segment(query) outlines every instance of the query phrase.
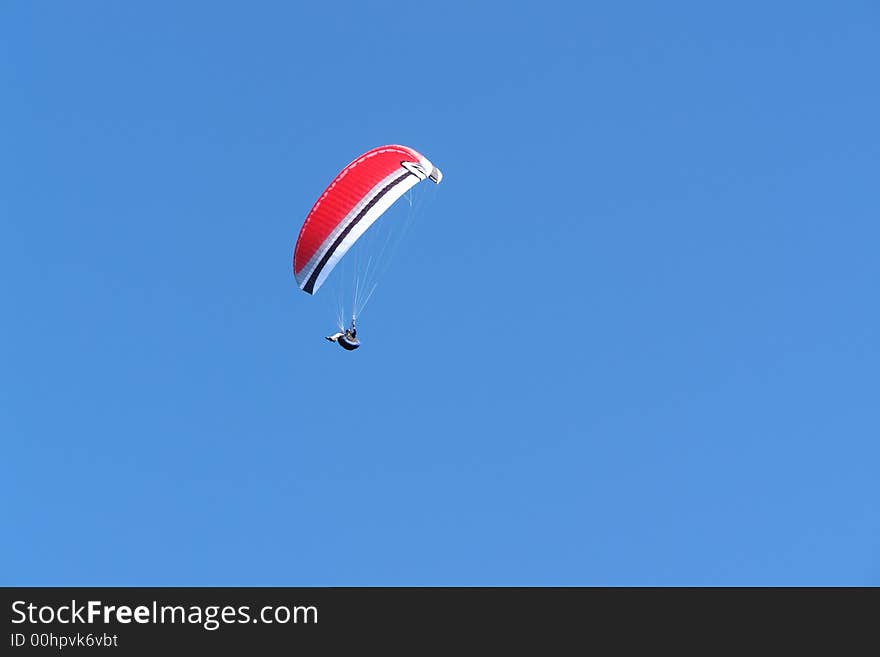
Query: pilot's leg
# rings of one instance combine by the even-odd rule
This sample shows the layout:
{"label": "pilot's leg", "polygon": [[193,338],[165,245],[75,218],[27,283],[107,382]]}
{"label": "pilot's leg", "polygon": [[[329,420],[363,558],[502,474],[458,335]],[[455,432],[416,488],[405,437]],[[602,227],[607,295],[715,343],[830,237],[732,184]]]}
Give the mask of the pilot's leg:
{"label": "pilot's leg", "polygon": [[336,342],[338,339],[344,335],[342,332],[338,332],[330,336],[326,336],[325,338],[329,341]]}

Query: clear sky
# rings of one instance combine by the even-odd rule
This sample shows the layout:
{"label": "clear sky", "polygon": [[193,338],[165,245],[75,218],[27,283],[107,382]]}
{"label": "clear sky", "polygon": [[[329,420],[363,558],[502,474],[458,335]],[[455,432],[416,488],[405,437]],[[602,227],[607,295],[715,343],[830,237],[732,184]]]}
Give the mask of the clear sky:
{"label": "clear sky", "polygon": [[[18,2],[0,4],[0,327],[0,585],[880,585],[880,84],[880,8],[875,1],[534,3]],[[364,347],[350,354],[323,340],[335,321],[324,302],[297,289],[289,262],[307,210],[337,171],[362,151],[388,142],[410,145],[432,158],[446,176],[393,262],[359,326]]]}

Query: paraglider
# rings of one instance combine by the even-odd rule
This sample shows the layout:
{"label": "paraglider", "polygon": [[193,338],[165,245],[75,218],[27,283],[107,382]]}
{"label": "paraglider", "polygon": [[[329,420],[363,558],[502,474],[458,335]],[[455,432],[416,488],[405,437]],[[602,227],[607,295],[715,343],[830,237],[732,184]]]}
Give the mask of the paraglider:
{"label": "paraglider", "polygon": [[[316,294],[345,255],[390,208],[420,182],[429,180],[438,185],[442,179],[441,171],[423,155],[411,148],[399,145],[384,145],[362,154],[341,170],[313,205],[300,230],[293,254],[293,273],[299,288],[311,295]],[[381,247],[368,254],[354,278],[354,291],[351,312],[351,325],[345,330],[342,324],[343,301],[339,301],[338,333],[325,338],[350,351],[360,347],[355,322],[378,283],[368,278],[378,270],[377,261],[386,253],[387,241]]]}
{"label": "paraglider", "polygon": [[338,332],[330,336],[325,337],[328,341],[335,342],[345,349],[350,351],[356,349],[360,346],[360,342],[357,338],[357,332],[355,322],[355,320],[352,320],[352,325],[343,332]]}

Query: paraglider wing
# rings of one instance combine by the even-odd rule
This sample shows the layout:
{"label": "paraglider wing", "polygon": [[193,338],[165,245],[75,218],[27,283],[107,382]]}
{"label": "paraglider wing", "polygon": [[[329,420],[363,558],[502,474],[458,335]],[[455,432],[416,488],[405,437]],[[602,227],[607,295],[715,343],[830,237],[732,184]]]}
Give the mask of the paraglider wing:
{"label": "paraglider wing", "polygon": [[398,145],[389,145],[376,148],[360,156],[343,169],[325,190],[311,209],[300,231],[294,251],[293,262],[294,275],[300,288],[310,294],[316,293],[332,270],[349,249],[382,214],[405,193],[422,180],[429,179],[438,184],[443,175],[428,159],[413,149]]}

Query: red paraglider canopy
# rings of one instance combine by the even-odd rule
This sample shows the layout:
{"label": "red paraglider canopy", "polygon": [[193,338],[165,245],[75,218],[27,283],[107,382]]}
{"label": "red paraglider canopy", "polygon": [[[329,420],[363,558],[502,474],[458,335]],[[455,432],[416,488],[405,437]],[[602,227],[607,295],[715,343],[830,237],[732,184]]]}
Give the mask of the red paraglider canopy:
{"label": "red paraglider canopy", "polygon": [[370,226],[397,200],[417,183],[428,178],[439,184],[442,174],[428,159],[413,149],[398,145],[386,145],[371,150],[358,157],[344,168],[323,192],[310,211],[300,231],[293,255],[293,271],[299,287],[311,295],[316,292],[341,258]]}

